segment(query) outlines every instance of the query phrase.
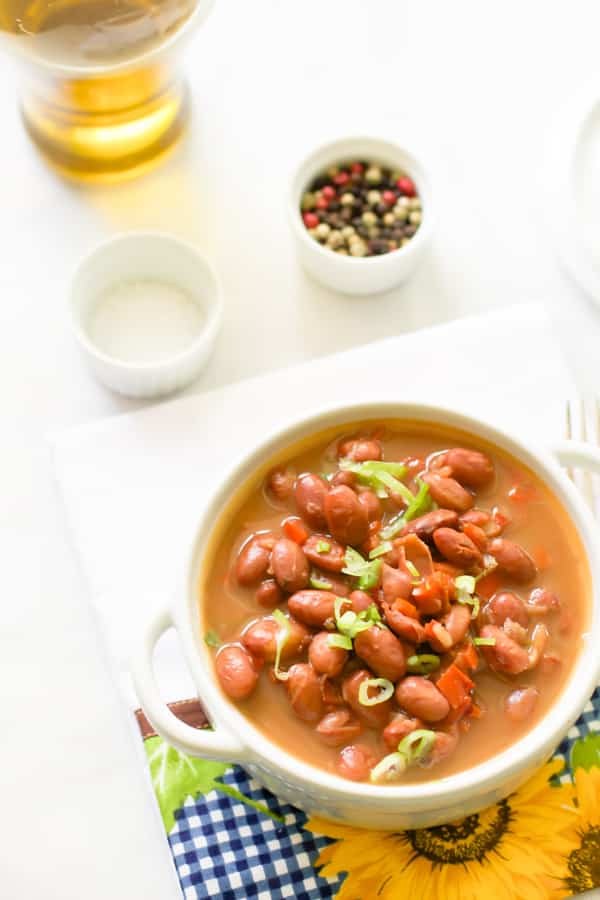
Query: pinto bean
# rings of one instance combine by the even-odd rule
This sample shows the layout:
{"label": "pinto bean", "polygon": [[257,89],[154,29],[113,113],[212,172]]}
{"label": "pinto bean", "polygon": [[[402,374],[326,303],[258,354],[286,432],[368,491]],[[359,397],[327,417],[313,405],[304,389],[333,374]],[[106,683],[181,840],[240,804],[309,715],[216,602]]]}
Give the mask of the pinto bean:
{"label": "pinto bean", "polygon": [[469,569],[476,566],[483,567],[483,557],[479,550],[467,535],[449,528],[438,528],[433,535],[434,543],[441,554],[452,563],[464,569]]}
{"label": "pinto bean", "polygon": [[298,511],[304,520],[313,528],[321,529],[326,526],[325,508],[325,499],[329,491],[329,485],[324,479],[315,474],[310,473],[303,475],[297,479],[295,487],[295,500]]}
{"label": "pinto bean", "polygon": [[376,675],[394,682],[403,676],[406,670],[406,660],[403,646],[396,636],[389,630],[377,626],[373,626],[367,630],[360,632],[354,640],[354,649],[357,655],[366,662]]}
{"label": "pinto bean", "polygon": [[[337,573],[341,572],[345,565],[345,549],[343,545],[327,536],[315,534],[308,537],[302,548],[305,555],[310,563],[326,571]],[[321,552],[318,548],[320,544],[328,544],[331,549]]]}
{"label": "pinto bean", "polygon": [[539,697],[539,691],[533,687],[516,689],[507,696],[504,702],[504,710],[508,718],[515,722],[523,722],[530,718]]}
{"label": "pinto bean", "polygon": [[409,676],[401,681],[396,688],[396,699],[400,707],[410,715],[421,719],[426,722],[435,722],[440,721],[446,717],[450,710],[449,704],[444,696],[433,683],[423,676]]}
{"label": "pinto bean", "polygon": [[479,451],[462,448],[453,448],[446,452],[445,463],[451,469],[452,475],[456,480],[470,488],[478,489],[489,484],[494,479],[494,467],[490,458],[485,454]]}
{"label": "pinto bean", "polygon": [[298,591],[307,586],[309,579],[309,565],[301,546],[287,538],[281,538],[276,542],[271,555],[271,566],[275,579],[282,589],[288,592]]}
{"label": "pinto bean", "polygon": [[286,682],[287,693],[294,711],[298,717],[306,721],[314,721],[322,717],[323,711],[323,703],[319,678],[311,665],[306,663],[299,663],[292,666],[288,671],[288,678]]}
{"label": "pinto bean", "polygon": [[462,642],[468,633],[471,623],[471,610],[469,606],[458,604],[454,604],[442,621],[445,628],[452,640],[452,647]]}
{"label": "pinto bean", "polygon": [[[281,627],[273,617],[269,616],[258,619],[248,625],[242,633],[240,640],[254,657],[270,662],[275,660],[277,645],[277,639]],[[310,632],[300,623],[289,617],[289,627],[290,631],[286,641],[282,648],[281,655],[282,660],[287,660],[298,654],[310,640]]]}
{"label": "pinto bean", "polygon": [[401,612],[395,608],[393,604],[389,604],[384,601],[382,605],[385,621],[388,626],[395,634],[404,640],[416,644],[424,642],[426,638],[425,634],[425,630],[418,620]]}
{"label": "pinto bean", "polygon": [[267,490],[274,495],[276,499],[283,502],[290,498],[294,488],[295,479],[295,475],[293,471],[287,468],[281,467],[277,467],[268,474],[267,481]]}
{"label": "pinto bean", "polygon": [[480,633],[481,637],[494,639],[496,643],[492,646],[481,646],[484,657],[491,668],[509,675],[521,674],[529,667],[529,658],[526,650],[511,638],[498,626],[490,625],[484,625]]}
{"label": "pinto bean", "polygon": [[358,499],[360,504],[365,507],[369,521],[369,522],[376,521],[381,519],[382,509],[381,502],[375,493],[370,490],[365,490],[358,493]]}
{"label": "pinto bean", "polygon": [[458,515],[455,510],[443,509],[437,509],[418,517],[407,523],[401,533],[402,536],[409,534],[415,534],[422,540],[430,540],[435,530],[442,527],[453,528],[458,528]]}
{"label": "pinto bean", "polygon": [[534,562],[527,552],[519,545],[503,538],[496,538],[489,544],[489,552],[496,560],[500,572],[520,583],[526,583],[531,581],[537,576],[537,568]]}
{"label": "pinto bean", "polygon": [[261,581],[267,573],[269,565],[271,551],[275,542],[274,537],[268,533],[252,535],[243,545],[238,556],[235,567],[236,576],[239,584],[243,586],[252,586]]}
{"label": "pinto bean", "polygon": [[387,746],[391,751],[396,751],[399,743],[405,736],[411,733],[415,730],[423,727],[423,723],[417,718],[411,718],[399,712],[389,723],[383,731],[382,735],[383,739]]}
{"label": "pinto bean", "polygon": [[403,571],[393,568],[386,563],[383,563],[382,570],[381,581],[384,598],[386,602],[391,603],[398,598],[407,599],[410,595],[412,587],[412,577],[408,571]]}
{"label": "pinto bean", "polygon": [[255,597],[256,601],[262,606],[269,608],[274,608],[283,602],[284,596],[283,591],[274,579],[267,579],[262,581],[256,592]]}
{"label": "pinto bean", "polygon": [[483,614],[484,620],[493,625],[502,626],[508,618],[526,628],[528,624],[528,613],[522,600],[515,593],[502,591],[496,594],[490,599],[483,609]]}
{"label": "pinto bean", "polygon": [[343,748],[340,752],[337,766],[339,774],[343,777],[355,781],[365,781],[368,777],[375,764],[375,758],[368,748],[358,745],[350,745]]}
{"label": "pinto bean", "polygon": [[374,601],[372,597],[367,592],[360,590],[355,590],[350,593],[349,598],[352,604],[350,609],[357,614],[368,609]]}
{"label": "pinto bean", "polygon": [[240,644],[225,644],[218,651],[215,661],[215,667],[218,679],[225,693],[231,698],[237,700],[246,698],[254,689],[257,683],[259,674],[249,653]]}
{"label": "pinto bean", "polygon": [[338,746],[357,737],[362,731],[362,725],[352,714],[348,708],[343,707],[325,715],[316,727],[316,731],[323,742],[330,746]]}
{"label": "pinto bean", "polygon": [[326,496],[324,507],[328,529],[335,539],[341,543],[356,546],[362,544],[368,536],[369,530],[369,521],[366,508],[359,502],[357,495],[349,487],[342,485],[331,489]]}
{"label": "pinto bean", "polygon": [[[288,609],[293,616],[301,622],[312,627],[323,627],[326,621],[334,618],[334,607],[336,595],[330,591],[316,590],[303,590],[295,593],[288,599]],[[343,609],[350,608],[344,606]]]}
{"label": "pinto bean", "polygon": [[382,457],[382,450],[381,443],[377,440],[363,437],[361,438],[348,439],[341,442],[338,448],[338,457],[351,459],[356,462],[361,462],[371,460],[380,460]]}
{"label": "pinto bean", "polygon": [[441,508],[454,510],[460,513],[464,513],[474,505],[474,496],[453,478],[445,477],[437,473],[430,472],[423,475],[422,480],[428,484],[431,495],[433,499]]}
{"label": "pinto bean", "polygon": [[544,588],[534,588],[531,592],[527,601],[526,608],[529,613],[534,616],[541,616],[553,611],[557,611],[560,607],[560,601],[557,595],[553,592]]}
{"label": "pinto bean", "polygon": [[334,677],[340,674],[348,658],[348,651],[340,647],[331,646],[328,641],[330,633],[325,631],[317,633],[313,638],[309,647],[309,660],[316,672],[326,675],[330,677]]}
{"label": "pinto bean", "polygon": [[373,678],[373,673],[366,669],[360,669],[345,678],[342,684],[342,696],[345,701],[364,724],[372,728],[383,729],[389,720],[392,709],[392,701],[388,700],[371,706],[364,706],[359,699],[359,687],[364,680]]}

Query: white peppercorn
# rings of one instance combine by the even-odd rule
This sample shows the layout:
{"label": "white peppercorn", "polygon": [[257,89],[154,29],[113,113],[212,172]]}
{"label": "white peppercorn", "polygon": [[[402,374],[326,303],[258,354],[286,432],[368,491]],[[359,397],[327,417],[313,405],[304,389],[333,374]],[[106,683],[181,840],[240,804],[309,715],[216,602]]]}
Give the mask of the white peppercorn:
{"label": "white peppercorn", "polygon": [[353,241],[350,246],[350,254],[355,257],[362,257],[366,255],[367,251],[367,246],[365,242],[359,239],[358,241]]}
{"label": "white peppercorn", "polygon": [[381,192],[373,189],[368,191],[367,196],[367,201],[370,205],[375,206],[381,202]]}
{"label": "white peppercorn", "polygon": [[325,222],[321,222],[315,229],[315,234],[318,240],[326,240],[329,235],[331,230],[329,225]]}
{"label": "white peppercorn", "polygon": [[361,219],[363,224],[368,227],[371,227],[376,224],[377,220],[377,216],[372,211],[368,210],[362,214]]}

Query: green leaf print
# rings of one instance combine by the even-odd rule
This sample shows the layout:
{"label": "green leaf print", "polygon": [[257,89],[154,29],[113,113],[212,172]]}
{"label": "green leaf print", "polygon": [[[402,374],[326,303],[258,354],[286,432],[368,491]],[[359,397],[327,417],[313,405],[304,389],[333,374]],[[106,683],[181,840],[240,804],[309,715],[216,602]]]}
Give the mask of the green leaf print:
{"label": "green leaf print", "polygon": [[579,739],[573,744],[570,753],[570,767],[573,774],[577,768],[582,768],[588,770],[593,767],[600,767],[600,734],[588,734],[585,738]]}

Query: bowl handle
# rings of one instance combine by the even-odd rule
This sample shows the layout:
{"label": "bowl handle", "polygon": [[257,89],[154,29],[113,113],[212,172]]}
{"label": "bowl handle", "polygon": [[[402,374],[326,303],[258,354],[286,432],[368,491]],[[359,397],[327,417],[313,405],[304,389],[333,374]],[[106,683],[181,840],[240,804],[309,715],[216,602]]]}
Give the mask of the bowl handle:
{"label": "bowl handle", "polygon": [[153,667],[153,657],[156,644],[162,635],[176,624],[169,609],[164,609],[152,621],[142,639],[142,644],[137,653],[132,666],[132,674],[134,683],[143,711],[158,734],[179,750],[188,754],[225,762],[243,762],[249,756],[239,740],[220,725],[215,725],[214,730],[194,728],[177,718],[161,698]]}
{"label": "bowl handle", "polygon": [[562,441],[553,443],[550,449],[553,454],[563,466],[570,467],[577,467],[600,474],[600,448],[585,442],[569,441]]}

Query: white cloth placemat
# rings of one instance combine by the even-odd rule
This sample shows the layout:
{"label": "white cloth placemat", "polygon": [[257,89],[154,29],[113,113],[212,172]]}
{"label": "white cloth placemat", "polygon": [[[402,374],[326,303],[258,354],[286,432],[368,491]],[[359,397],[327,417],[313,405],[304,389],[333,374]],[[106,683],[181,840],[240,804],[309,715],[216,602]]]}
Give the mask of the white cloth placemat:
{"label": "white cloth placemat", "polygon": [[[52,436],[57,477],[64,497],[70,530],[88,580],[92,600],[131,706],[137,705],[127,675],[129,659],[139,635],[157,607],[169,601],[183,575],[184,562],[205,496],[239,454],[286,420],[328,403],[376,399],[419,400],[459,405],[463,409],[534,438],[540,443],[563,435],[565,399],[573,389],[542,307],[526,305],[409,334],[197,395]],[[193,687],[181,665],[174,636],[167,636],[159,648],[158,664],[165,695],[172,700],[193,694]]]}

